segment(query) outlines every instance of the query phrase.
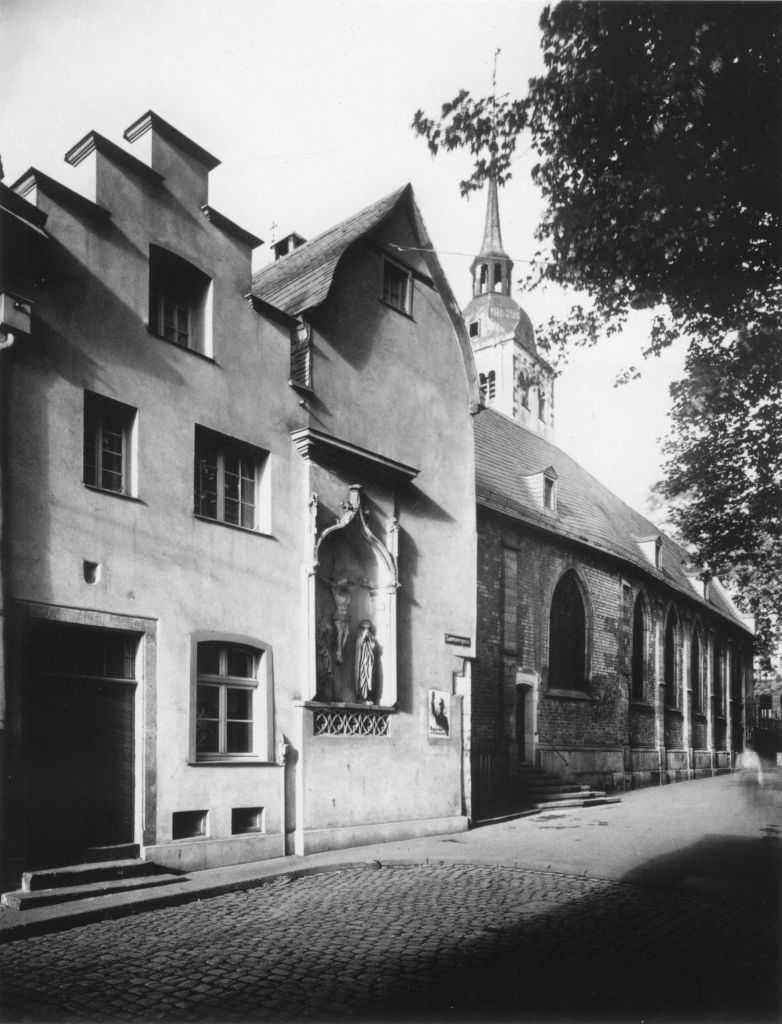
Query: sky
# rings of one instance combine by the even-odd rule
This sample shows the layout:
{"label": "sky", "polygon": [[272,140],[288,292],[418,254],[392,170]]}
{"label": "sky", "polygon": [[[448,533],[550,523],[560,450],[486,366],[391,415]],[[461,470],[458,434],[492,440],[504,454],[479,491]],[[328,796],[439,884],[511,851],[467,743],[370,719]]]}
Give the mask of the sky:
{"label": "sky", "polygon": [[[464,307],[470,297],[469,262],[481,246],[485,196],[460,197],[459,181],[469,175],[469,158],[464,152],[432,156],[409,127],[417,108],[432,116],[464,87],[477,95],[489,94],[497,48],[497,94],[521,95],[528,79],[542,71],[538,23],[543,4],[521,0],[1,0],[6,45],[0,67],[0,151],[8,185],[32,166],[77,189],[76,172],[62,161],[67,150],[91,129],[124,146],[122,131],[150,108],[223,162],[210,176],[210,205],[268,243],[256,253],[256,266],[269,261],[270,242],[295,230],[308,239],[409,181],[458,303]],[[613,380],[628,365],[638,365],[649,322],[639,313],[622,336],[573,356],[557,382],[555,442],[628,503],[646,514],[649,487],[662,476],[659,440],[667,432],[668,384],[682,374],[684,345],[644,365],[642,379],[615,390]],[[529,176],[536,157],[522,140],[510,182],[499,192],[503,242],[520,279],[536,249],[534,232],[543,203]],[[537,324],[577,299],[558,290],[526,293],[516,285],[513,294]]]}

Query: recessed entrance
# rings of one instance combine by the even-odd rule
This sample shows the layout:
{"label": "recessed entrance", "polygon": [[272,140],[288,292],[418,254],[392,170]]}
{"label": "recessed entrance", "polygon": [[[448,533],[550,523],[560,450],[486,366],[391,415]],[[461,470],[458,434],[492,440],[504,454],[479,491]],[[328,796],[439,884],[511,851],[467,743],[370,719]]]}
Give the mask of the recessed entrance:
{"label": "recessed entrance", "polygon": [[134,842],[134,728],[136,636],[126,633],[46,622],[33,624],[30,628],[23,707],[27,798],[27,863],[29,867],[48,866],[86,858],[90,848],[117,846]]}
{"label": "recessed entrance", "polygon": [[515,741],[518,761],[525,763],[534,763],[535,753],[535,686],[527,674],[517,672],[517,679],[515,691]]}

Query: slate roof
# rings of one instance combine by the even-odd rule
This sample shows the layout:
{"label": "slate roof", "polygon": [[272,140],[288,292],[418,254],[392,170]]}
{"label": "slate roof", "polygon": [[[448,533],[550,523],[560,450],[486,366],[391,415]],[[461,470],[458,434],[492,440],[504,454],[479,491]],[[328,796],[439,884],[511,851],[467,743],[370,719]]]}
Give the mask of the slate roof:
{"label": "slate roof", "polygon": [[289,254],[255,273],[252,280],[252,294],[293,317],[324,302],[328,294],[338,262],[350,245],[380,223],[393,209],[406,193],[412,194],[411,185],[405,185],[307,242]]}
{"label": "slate roof", "polygon": [[[496,411],[486,408],[474,418],[476,446],[476,497],[479,505],[535,526],[547,532],[587,546],[629,563],[695,602],[710,608],[746,630],[747,626],[718,581],[711,581],[707,600],[697,594],[684,569],[690,562],[687,551],[659,531],[656,526],[621,500],[569,456],[549,441]],[[535,493],[532,478],[552,466],[557,475],[557,508],[555,512],[546,510]],[[656,570],[641,551],[637,541],[658,537],[662,537],[661,570]]]}

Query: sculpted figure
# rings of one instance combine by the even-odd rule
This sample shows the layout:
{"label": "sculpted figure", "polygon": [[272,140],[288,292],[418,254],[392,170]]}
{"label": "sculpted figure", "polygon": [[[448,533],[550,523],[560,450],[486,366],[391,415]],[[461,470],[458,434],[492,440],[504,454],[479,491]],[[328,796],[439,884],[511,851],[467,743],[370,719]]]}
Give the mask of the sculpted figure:
{"label": "sculpted figure", "polygon": [[333,665],[332,661],[333,627],[330,621],[326,618],[322,618],[319,623],[317,637],[316,653],[317,657],[317,692],[320,699],[329,700],[333,698]]}
{"label": "sculpted figure", "polygon": [[355,588],[356,584],[344,577],[330,585],[336,608],[333,618],[333,622],[336,630],[336,659],[338,663],[342,664],[344,648],[348,638],[350,623],[350,616],[349,611],[352,592]]}
{"label": "sculpted figure", "polygon": [[356,692],[357,700],[370,704],[372,703],[371,695],[373,683],[376,648],[377,644],[374,633],[374,627],[371,621],[367,619],[359,623],[356,645],[355,671],[356,677]]}

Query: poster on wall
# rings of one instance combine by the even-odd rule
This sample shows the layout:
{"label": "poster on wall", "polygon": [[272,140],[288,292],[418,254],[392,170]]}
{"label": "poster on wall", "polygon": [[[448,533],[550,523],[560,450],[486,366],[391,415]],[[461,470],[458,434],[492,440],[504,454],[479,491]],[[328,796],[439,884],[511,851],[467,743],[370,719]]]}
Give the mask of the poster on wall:
{"label": "poster on wall", "polygon": [[429,690],[429,738],[449,739],[450,735],[450,724],[448,715],[450,700],[450,695],[447,691]]}

